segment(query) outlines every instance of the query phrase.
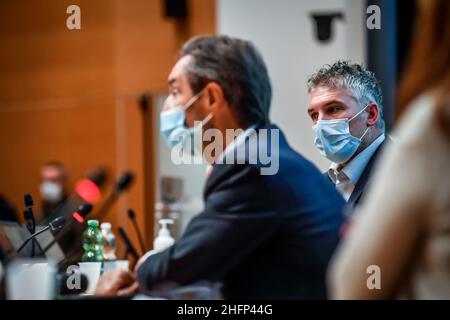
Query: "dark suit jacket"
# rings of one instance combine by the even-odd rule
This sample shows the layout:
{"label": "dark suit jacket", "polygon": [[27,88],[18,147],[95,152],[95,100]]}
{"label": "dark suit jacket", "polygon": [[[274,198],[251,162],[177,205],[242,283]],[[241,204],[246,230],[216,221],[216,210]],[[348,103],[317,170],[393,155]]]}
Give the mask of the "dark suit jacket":
{"label": "dark suit jacket", "polygon": [[[380,145],[376,150],[367,164],[355,186],[353,191],[349,198],[346,206],[345,211],[346,216],[351,216],[356,208],[363,198],[370,184],[375,165],[381,154],[383,149],[386,144],[391,142],[390,138],[386,136],[385,140]],[[323,175],[331,181],[329,177],[327,171]]]}
{"label": "dark suit jacket", "polygon": [[[339,230],[343,221],[342,212],[344,201],[333,187],[312,164],[290,148],[280,130],[278,153],[274,147],[270,156],[279,158],[279,169],[276,175],[261,175],[262,163],[252,164],[248,155],[261,149],[260,145],[249,139],[241,146],[254,147],[245,157],[243,164],[215,164],[204,190],[205,210],[190,222],[181,238],[170,248],[147,259],[139,269],[137,276],[141,291],[148,291],[157,283],[163,280],[170,280],[182,285],[202,280],[223,282],[223,293],[225,298],[281,299],[326,299],[325,278],[326,268],[339,240]],[[275,125],[259,127],[258,129],[279,130]]]}

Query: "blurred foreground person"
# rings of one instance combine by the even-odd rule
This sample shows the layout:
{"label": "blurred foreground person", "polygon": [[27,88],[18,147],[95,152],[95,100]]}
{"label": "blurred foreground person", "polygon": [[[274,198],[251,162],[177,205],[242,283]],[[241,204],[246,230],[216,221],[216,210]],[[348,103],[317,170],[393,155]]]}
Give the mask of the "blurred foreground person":
{"label": "blurred foreground person", "polygon": [[362,207],[348,238],[339,251],[330,273],[331,297],[339,299],[374,299],[400,298],[423,299],[450,299],[450,122],[450,0],[424,0],[419,2],[420,9],[412,51],[400,89],[397,110],[401,120],[395,132],[396,140],[395,148],[388,146],[382,158],[379,169],[369,195]]}
{"label": "blurred foreground person", "polygon": [[[177,161],[178,146],[183,146],[192,134],[199,134],[201,155],[213,166],[204,190],[205,210],[190,222],[181,238],[166,250],[144,256],[138,263],[137,278],[141,292],[149,292],[162,282],[187,285],[203,281],[223,283],[222,293],[225,299],[251,298],[256,299],[326,299],[325,272],[339,239],[344,201],[331,185],[313,165],[291,149],[280,129],[269,122],[269,111],[271,100],[271,86],[266,67],[259,53],[250,42],[223,36],[206,36],[192,39],[182,47],[179,59],[169,75],[169,96],[161,114],[161,132],[172,147],[172,161]],[[119,289],[119,286],[105,286],[102,278],[99,287]],[[97,294],[109,294],[108,290],[98,290]]]}
{"label": "blurred foreground person", "polygon": [[0,221],[5,221],[18,222],[19,220],[18,214],[16,209],[14,207],[4,196],[0,194]]}
{"label": "blurred foreground person", "polygon": [[54,161],[53,162],[49,162],[43,165],[40,172],[41,178],[41,183],[39,187],[40,194],[42,201],[41,215],[40,220],[42,220],[49,216],[53,211],[67,199],[68,195],[67,189],[68,187],[68,174],[64,165],[58,162]]}

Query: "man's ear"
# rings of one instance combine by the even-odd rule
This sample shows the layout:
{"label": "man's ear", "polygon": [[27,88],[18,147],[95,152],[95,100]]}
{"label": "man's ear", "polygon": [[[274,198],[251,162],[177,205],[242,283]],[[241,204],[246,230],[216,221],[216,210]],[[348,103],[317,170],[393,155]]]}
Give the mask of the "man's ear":
{"label": "man's ear", "polygon": [[368,117],[367,120],[367,125],[369,126],[373,126],[377,124],[379,117],[379,108],[377,104],[375,103],[371,103],[367,108]]}
{"label": "man's ear", "polygon": [[209,82],[205,88],[205,98],[207,99],[207,103],[210,109],[215,109],[222,105],[224,100],[224,96],[222,88],[216,83],[215,82],[211,82],[210,84]]}

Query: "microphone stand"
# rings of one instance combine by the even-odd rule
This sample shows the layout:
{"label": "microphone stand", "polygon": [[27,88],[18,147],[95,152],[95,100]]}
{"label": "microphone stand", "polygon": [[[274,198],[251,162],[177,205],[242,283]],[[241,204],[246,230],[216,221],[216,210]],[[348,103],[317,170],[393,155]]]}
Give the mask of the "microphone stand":
{"label": "microphone stand", "polygon": [[[50,229],[52,227],[49,225],[47,226],[41,230],[32,234],[31,236],[27,238],[23,244],[21,245],[17,251],[18,252],[19,252],[30,242],[28,241],[33,241],[32,244],[34,244],[34,241],[37,236]],[[34,257],[34,252],[32,252],[32,257]],[[31,248],[34,249],[34,246]]]}

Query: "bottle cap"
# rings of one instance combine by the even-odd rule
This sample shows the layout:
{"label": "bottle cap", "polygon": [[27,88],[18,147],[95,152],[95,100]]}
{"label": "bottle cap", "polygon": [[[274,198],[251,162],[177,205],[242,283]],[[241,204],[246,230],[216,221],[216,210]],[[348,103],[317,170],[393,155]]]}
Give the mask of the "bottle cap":
{"label": "bottle cap", "polygon": [[167,226],[168,224],[172,224],[175,222],[171,219],[161,219],[157,221],[159,222],[157,223],[161,224],[161,228],[159,229],[158,236],[165,237],[171,237],[170,232]]}
{"label": "bottle cap", "polygon": [[103,222],[103,224],[102,222],[100,226],[101,228],[102,229],[103,229],[107,231],[110,231],[112,226],[111,227],[111,223],[107,222]]}
{"label": "bottle cap", "polygon": [[174,223],[173,219],[159,219],[158,221],[159,225],[160,223],[162,227],[167,227],[168,224],[172,224]]}
{"label": "bottle cap", "polygon": [[99,221],[97,220],[88,220],[88,226],[95,228],[97,228],[99,225]]}

